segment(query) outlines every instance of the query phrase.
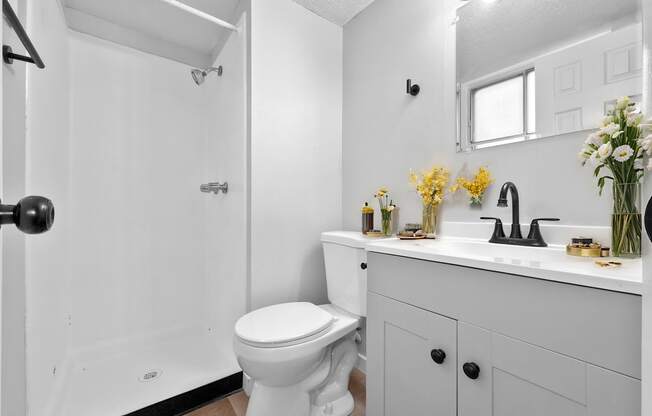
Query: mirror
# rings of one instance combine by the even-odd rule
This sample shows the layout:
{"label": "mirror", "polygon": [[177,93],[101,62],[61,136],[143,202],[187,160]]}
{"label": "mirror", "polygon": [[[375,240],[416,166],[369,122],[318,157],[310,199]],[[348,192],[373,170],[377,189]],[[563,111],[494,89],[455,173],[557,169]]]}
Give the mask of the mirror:
{"label": "mirror", "polygon": [[467,151],[504,144],[542,138],[595,128],[615,104],[616,99],[626,95],[640,103],[642,87],[642,17],[640,0],[495,0],[461,0],[455,17],[457,97],[458,151]]}

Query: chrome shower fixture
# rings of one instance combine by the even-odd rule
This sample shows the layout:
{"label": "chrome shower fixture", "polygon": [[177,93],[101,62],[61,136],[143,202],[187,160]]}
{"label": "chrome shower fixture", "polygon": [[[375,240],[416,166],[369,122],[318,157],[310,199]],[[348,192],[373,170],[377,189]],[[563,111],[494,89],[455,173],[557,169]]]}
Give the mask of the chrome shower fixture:
{"label": "chrome shower fixture", "polygon": [[197,85],[201,85],[205,80],[208,74],[212,72],[216,72],[218,76],[222,76],[223,72],[223,68],[221,65],[217,67],[213,67],[205,69],[192,69],[191,74],[194,81]]}
{"label": "chrome shower fixture", "polygon": [[222,183],[216,182],[211,182],[209,183],[200,185],[200,191],[204,193],[213,193],[217,195],[220,191],[225,194],[228,193],[228,183],[226,182]]}

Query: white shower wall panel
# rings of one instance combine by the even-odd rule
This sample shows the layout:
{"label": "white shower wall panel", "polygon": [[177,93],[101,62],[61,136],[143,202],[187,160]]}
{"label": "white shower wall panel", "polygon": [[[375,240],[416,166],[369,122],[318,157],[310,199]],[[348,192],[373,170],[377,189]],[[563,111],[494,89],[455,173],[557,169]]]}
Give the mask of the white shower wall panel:
{"label": "white shower wall panel", "polygon": [[201,161],[207,131],[204,121],[208,114],[208,90],[194,87],[187,66],[98,39],[72,32],[70,37],[71,99],[71,196],[70,213],[75,220],[71,225],[71,242],[74,258],[70,270],[71,348],[84,348],[109,340],[126,340],[144,333],[155,333],[173,328],[200,325],[205,319],[202,298],[206,288],[204,273],[204,239],[202,209],[204,197],[198,190],[202,178]]}
{"label": "white shower wall panel", "polygon": [[202,167],[202,178],[206,181],[229,182],[229,194],[205,195],[204,200],[205,272],[208,288],[203,295],[211,332],[227,336],[230,342],[236,320],[246,312],[247,286],[247,199],[248,180],[247,175],[247,39],[246,14],[236,23],[240,30],[230,35],[214,64],[223,66],[223,76],[219,79],[208,79],[203,86],[209,93],[210,101],[209,107],[210,114],[206,119],[208,124],[206,130],[213,133],[206,136]]}

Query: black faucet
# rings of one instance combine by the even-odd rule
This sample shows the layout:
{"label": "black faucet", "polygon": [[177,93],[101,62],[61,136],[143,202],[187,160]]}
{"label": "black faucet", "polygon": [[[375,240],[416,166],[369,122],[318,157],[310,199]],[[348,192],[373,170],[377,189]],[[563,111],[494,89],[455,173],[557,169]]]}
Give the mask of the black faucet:
{"label": "black faucet", "polygon": [[509,190],[511,192],[512,204],[512,223],[510,235],[510,238],[517,239],[523,239],[520,226],[519,209],[519,197],[517,188],[513,182],[506,182],[502,187],[500,193],[498,203],[498,207],[508,207],[507,194]]}
{"label": "black faucet", "polygon": [[559,218],[539,218],[532,220],[527,238],[523,238],[520,227],[519,210],[519,198],[518,191],[514,183],[510,182],[506,182],[501,189],[498,202],[498,207],[508,207],[507,193],[511,191],[512,205],[512,223],[510,236],[506,238],[503,228],[503,224],[501,218],[489,217],[480,217],[484,220],[494,220],[495,224],[494,231],[489,242],[491,243],[540,247],[548,247],[542,236],[540,230],[539,221],[559,221]]}

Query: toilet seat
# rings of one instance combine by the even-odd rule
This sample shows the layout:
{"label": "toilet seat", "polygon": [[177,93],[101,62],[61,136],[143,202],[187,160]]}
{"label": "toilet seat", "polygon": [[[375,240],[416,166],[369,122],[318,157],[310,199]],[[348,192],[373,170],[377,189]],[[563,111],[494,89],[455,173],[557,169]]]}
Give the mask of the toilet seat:
{"label": "toilet seat", "polygon": [[235,325],[235,334],[240,341],[248,345],[261,348],[276,348],[301,344],[319,337],[329,330],[336,318],[323,308],[307,302],[293,302],[269,306],[253,311],[240,318]]}

